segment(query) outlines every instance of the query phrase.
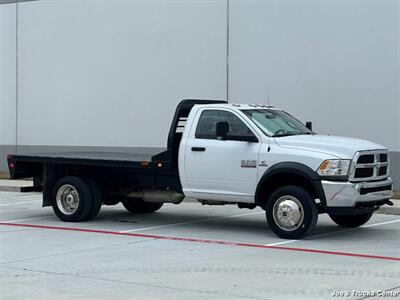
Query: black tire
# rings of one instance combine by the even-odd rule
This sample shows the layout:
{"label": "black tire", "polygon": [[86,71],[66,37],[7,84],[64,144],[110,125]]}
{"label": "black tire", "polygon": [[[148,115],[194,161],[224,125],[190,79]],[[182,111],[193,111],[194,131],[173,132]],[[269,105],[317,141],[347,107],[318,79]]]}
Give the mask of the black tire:
{"label": "black tire", "polygon": [[[318,212],[316,204],[309,192],[302,188],[297,186],[285,186],[280,188],[279,188],[270,195],[265,208],[266,210],[266,215],[268,223],[272,231],[281,238],[290,239],[301,239],[310,233],[316,225],[318,217]],[[294,211],[296,223],[290,227],[282,224],[286,218],[287,215],[289,219],[292,212]],[[287,210],[288,209],[297,208],[293,210]],[[278,220],[282,217],[281,221]],[[279,211],[278,208],[282,208]]]}
{"label": "black tire", "polygon": [[94,179],[87,177],[83,178],[89,185],[91,190],[92,196],[92,202],[89,214],[88,215],[85,219],[86,220],[90,220],[96,217],[98,214],[101,208],[102,204],[102,193],[101,189],[99,185]]}
{"label": "black tire", "polygon": [[[89,215],[92,205],[92,193],[89,185],[83,178],[68,176],[69,177],[64,177],[58,180],[54,187],[52,197],[52,207],[54,212],[60,220],[68,222],[78,222],[83,220]],[[69,198],[76,202],[76,207],[68,211],[67,198]],[[65,208],[63,205],[64,202]]]}
{"label": "black tire", "polygon": [[162,207],[163,203],[153,203],[140,201],[130,200],[126,200],[122,201],[123,206],[130,212],[136,214],[141,214],[150,213],[154,212],[158,210]]}
{"label": "black tire", "polygon": [[360,226],[368,222],[372,216],[374,212],[370,212],[361,214],[353,215],[329,215],[332,220],[338,225],[342,227],[355,228]]}

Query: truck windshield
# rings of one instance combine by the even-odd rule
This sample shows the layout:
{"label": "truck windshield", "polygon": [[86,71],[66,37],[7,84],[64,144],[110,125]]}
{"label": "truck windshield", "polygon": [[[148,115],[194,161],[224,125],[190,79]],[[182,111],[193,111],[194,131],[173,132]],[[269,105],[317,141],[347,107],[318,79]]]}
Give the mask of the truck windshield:
{"label": "truck windshield", "polygon": [[259,109],[247,109],[241,111],[252,120],[266,135],[276,137],[305,134],[312,134],[314,133],[310,130],[298,120],[293,117],[287,113],[283,111],[279,110]]}

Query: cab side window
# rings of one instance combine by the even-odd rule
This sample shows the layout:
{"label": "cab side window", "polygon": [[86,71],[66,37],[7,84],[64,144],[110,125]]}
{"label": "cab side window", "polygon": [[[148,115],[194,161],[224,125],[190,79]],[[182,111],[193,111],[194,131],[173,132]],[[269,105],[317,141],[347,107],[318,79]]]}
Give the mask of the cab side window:
{"label": "cab side window", "polygon": [[206,110],[202,112],[198,122],[195,134],[195,137],[199,139],[217,139],[216,134],[216,126],[217,122],[228,122],[230,130],[229,134],[237,136],[252,135],[253,134],[244,122],[231,112],[220,110]]}

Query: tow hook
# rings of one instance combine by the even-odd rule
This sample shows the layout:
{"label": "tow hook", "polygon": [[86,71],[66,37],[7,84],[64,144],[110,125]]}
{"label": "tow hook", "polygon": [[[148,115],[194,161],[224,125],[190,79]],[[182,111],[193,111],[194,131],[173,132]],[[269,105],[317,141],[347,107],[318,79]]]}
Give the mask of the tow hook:
{"label": "tow hook", "polygon": [[390,205],[388,206],[393,206],[394,204],[392,201],[388,200],[385,204]]}

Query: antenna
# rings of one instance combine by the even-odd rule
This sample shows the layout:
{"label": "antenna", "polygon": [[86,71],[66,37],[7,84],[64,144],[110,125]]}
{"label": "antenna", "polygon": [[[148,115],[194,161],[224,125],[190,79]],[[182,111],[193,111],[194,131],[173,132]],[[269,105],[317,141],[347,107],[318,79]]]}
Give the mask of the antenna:
{"label": "antenna", "polygon": [[[271,138],[268,138],[268,147],[267,151],[270,152],[271,148]],[[267,103],[269,109],[270,107],[270,100],[269,93],[267,93]],[[268,118],[268,122],[267,120],[268,124],[270,122]]]}

